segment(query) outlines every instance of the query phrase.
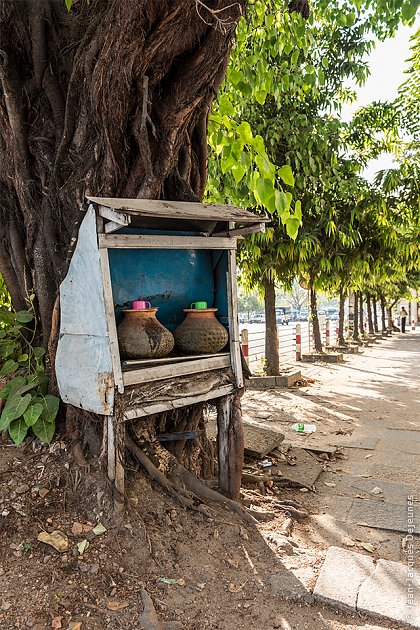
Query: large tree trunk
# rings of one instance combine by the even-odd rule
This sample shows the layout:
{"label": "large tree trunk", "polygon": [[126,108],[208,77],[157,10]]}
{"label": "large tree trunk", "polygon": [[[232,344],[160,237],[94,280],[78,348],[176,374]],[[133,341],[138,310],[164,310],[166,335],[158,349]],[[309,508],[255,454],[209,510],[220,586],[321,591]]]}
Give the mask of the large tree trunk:
{"label": "large tree trunk", "polygon": [[374,326],[372,314],[372,305],[371,296],[368,294],[366,299],[367,301],[368,322],[368,329],[370,335],[374,334]]}
{"label": "large tree trunk", "polygon": [[381,311],[382,332],[385,332],[387,328],[386,325],[386,305],[385,298],[382,294],[380,297]]}
{"label": "large tree trunk", "polygon": [[354,312],[353,333],[353,338],[356,342],[359,338],[359,318],[358,297],[358,292],[354,292]]}
{"label": "large tree trunk", "polygon": [[267,361],[267,375],[278,375],[280,367],[279,358],[279,345],[278,332],[276,320],[275,301],[275,285],[273,281],[265,277],[264,282],[265,323],[266,328],[265,343],[265,357]]}
{"label": "large tree trunk", "polygon": [[340,286],[339,293],[339,328],[338,341],[339,345],[345,345],[344,332],[344,308],[345,304],[346,294],[342,286]]}
{"label": "large tree trunk", "polygon": [[359,292],[359,314],[360,312],[359,319],[359,325],[360,335],[363,339],[365,333],[364,326],[364,312],[363,308],[364,304],[363,296],[362,292]]}
{"label": "large tree trunk", "polygon": [[310,287],[310,301],[311,317],[313,329],[315,350],[318,352],[323,352],[320,330],[318,314],[317,309],[317,297],[315,288]]}
{"label": "large tree trunk", "polygon": [[230,3],[214,0],[209,8],[192,0],[96,0],[75,2],[68,13],[64,0],[12,1],[0,0],[1,61],[0,66],[0,152],[3,158],[0,176],[0,269],[17,309],[23,308],[29,293],[34,290],[45,346],[50,335],[51,315],[59,284],[67,270],[71,241],[76,235],[81,216],[78,209],[86,194],[115,197],[158,198],[189,201],[202,199],[207,175],[207,120],[211,104],[224,76],[233,34],[246,0]]}
{"label": "large tree trunk", "polygon": [[374,326],[374,332],[379,332],[378,324],[377,309],[377,303],[376,296],[373,296],[372,301],[373,316]]}

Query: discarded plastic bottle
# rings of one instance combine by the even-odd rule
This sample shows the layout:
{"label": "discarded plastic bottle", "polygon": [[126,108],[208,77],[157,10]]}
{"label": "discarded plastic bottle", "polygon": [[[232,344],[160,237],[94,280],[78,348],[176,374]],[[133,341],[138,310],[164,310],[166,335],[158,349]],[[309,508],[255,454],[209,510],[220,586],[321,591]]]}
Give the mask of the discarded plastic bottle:
{"label": "discarded plastic bottle", "polygon": [[315,432],[316,430],[316,425],[313,424],[295,423],[292,427],[294,430],[300,433],[308,433]]}

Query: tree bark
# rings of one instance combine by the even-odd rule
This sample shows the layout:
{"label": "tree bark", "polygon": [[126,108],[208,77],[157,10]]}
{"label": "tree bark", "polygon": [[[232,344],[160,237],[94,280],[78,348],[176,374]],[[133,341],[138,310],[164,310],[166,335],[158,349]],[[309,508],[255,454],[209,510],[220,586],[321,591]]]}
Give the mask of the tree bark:
{"label": "tree bark", "polygon": [[338,341],[339,345],[345,345],[344,332],[344,308],[345,304],[346,294],[342,286],[340,286],[339,293],[339,337]]}
{"label": "tree bark", "polygon": [[278,332],[276,320],[275,301],[275,282],[265,277],[264,280],[264,293],[265,315],[266,336],[265,337],[265,356],[267,363],[267,375],[279,375],[280,366],[279,355],[279,345]]}
{"label": "tree bark", "polygon": [[364,312],[363,308],[364,304],[363,296],[362,292],[359,292],[359,314],[360,312],[359,319],[359,324],[360,336],[363,338],[365,334],[364,323]]}
{"label": "tree bark", "polygon": [[367,302],[368,322],[368,326],[369,334],[373,335],[374,333],[374,326],[372,312],[372,302],[371,297],[368,293],[366,300]]}
{"label": "tree bark", "polygon": [[317,309],[317,297],[315,288],[311,286],[310,289],[310,299],[311,317],[313,328],[314,340],[315,350],[318,352],[323,352],[320,330],[318,314]]}
{"label": "tree bark", "polygon": [[358,292],[354,292],[354,311],[353,332],[353,338],[355,341],[359,340],[359,318],[358,297]]}
{"label": "tree bark", "polygon": [[377,309],[377,303],[376,296],[373,296],[372,299],[373,318],[374,324],[374,332],[379,332],[378,324]]}
{"label": "tree bark", "polygon": [[67,271],[69,244],[78,231],[74,229],[80,204],[88,194],[107,197],[131,197],[195,201],[203,198],[207,172],[207,120],[212,102],[224,77],[235,28],[247,0],[231,3],[215,0],[207,10],[203,3],[199,13],[196,2],[181,0],[106,0],[78,1],[67,11],[64,0],[48,0],[9,2],[3,0],[0,5],[0,153],[3,159],[0,175],[0,238],[2,245],[0,268],[16,308],[21,309],[32,290],[36,295],[35,305],[40,319],[45,348],[50,336],[51,316],[59,285]]}

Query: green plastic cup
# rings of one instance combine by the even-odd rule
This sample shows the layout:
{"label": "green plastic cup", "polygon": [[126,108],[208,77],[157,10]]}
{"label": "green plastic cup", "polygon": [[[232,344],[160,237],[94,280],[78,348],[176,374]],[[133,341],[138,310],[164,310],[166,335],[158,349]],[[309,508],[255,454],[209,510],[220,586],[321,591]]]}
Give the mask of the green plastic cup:
{"label": "green plastic cup", "polygon": [[203,301],[199,301],[191,304],[191,309],[207,309],[207,302]]}

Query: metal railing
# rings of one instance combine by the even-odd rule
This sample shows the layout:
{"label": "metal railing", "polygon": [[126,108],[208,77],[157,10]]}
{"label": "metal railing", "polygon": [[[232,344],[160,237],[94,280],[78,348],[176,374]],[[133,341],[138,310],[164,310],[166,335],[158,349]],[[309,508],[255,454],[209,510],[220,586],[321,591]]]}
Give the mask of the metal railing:
{"label": "metal railing", "polygon": [[[296,360],[297,345],[296,334],[296,325],[300,324],[300,342],[302,354],[309,352],[314,349],[313,329],[311,322],[302,322],[298,323],[292,323],[286,326],[278,325],[279,351],[281,362]],[[243,353],[249,365],[255,367],[257,363],[265,357],[265,329],[264,325],[259,325],[260,330],[256,330],[245,325],[241,327],[241,342]],[[332,346],[337,345],[338,339],[338,321],[326,321],[320,322],[321,339],[323,346]]]}

